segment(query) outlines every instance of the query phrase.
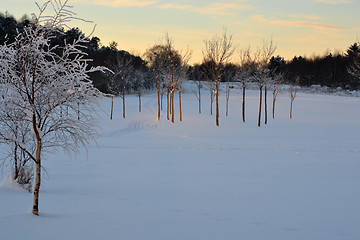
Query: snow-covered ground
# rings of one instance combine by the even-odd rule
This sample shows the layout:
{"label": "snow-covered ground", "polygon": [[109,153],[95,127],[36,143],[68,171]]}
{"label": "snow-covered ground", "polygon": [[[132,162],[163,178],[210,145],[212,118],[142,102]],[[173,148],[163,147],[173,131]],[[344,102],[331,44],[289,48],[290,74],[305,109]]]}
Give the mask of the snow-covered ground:
{"label": "snow-covered ground", "polygon": [[156,122],[156,95],[152,94],[143,97],[143,113],[137,113],[137,96],[127,96],[127,118],[122,120],[120,98],[115,101],[115,119],[110,121],[106,115],[110,108],[110,99],[102,100],[104,120],[99,123],[102,127],[98,141],[72,158],[61,152],[47,156],[40,196],[40,217],[32,216],[29,212],[32,202],[32,194],[12,189],[5,179],[10,167],[5,167],[0,174],[0,179],[3,183],[0,189],[0,240],[34,239],[38,240],[77,239],[171,240],[360,240],[360,98],[310,94],[299,92],[294,102],[293,120],[289,119],[289,93],[283,92],[278,96],[275,121],[271,117],[271,92],[269,92],[269,124],[257,128],[258,90],[247,91],[247,123],[241,123],[241,90],[231,89],[229,117],[225,117],[225,98],[222,92],[220,127],[215,127],[215,118],[209,114],[209,90],[203,90],[203,114],[197,114],[197,99],[188,86],[188,91],[183,94],[183,123],[178,122],[178,109],[176,104],[176,122],[172,124],[166,120],[164,111],[160,121]]}

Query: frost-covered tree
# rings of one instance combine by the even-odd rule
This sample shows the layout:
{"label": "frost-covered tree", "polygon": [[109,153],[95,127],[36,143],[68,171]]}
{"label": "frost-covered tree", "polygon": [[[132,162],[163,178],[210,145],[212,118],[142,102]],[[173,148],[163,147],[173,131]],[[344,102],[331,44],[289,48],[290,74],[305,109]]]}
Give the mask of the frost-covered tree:
{"label": "frost-covered tree", "polygon": [[[22,150],[21,145],[25,145],[25,143],[28,143],[28,147],[32,152],[34,149],[34,145],[29,145],[33,143],[33,135],[30,128],[29,124],[24,123],[23,120],[27,115],[17,109],[13,110],[9,108],[12,105],[8,103],[7,99],[4,99],[5,95],[1,94],[2,100],[0,106],[0,143],[5,143],[9,144],[9,150],[4,160],[10,160],[12,167],[12,176],[13,180],[17,182],[21,186],[27,190],[31,191],[33,178],[34,175],[33,170],[33,164],[29,156]],[[8,142],[7,139],[16,139],[17,141]]]}
{"label": "frost-covered tree", "polygon": [[[1,142],[7,144],[11,147],[18,146],[35,164],[36,173],[33,194],[33,203],[32,212],[35,216],[39,214],[39,193],[41,181],[42,162],[44,155],[61,147],[65,152],[70,153],[78,150],[80,146],[84,146],[97,135],[94,122],[98,99],[102,94],[94,88],[87,74],[103,68],[88,68],[88,60],[83,48],[88,39],[81,36],[72,42],[65,42],[63,46],[50,47],[50,41],[57,31],[67,27],[68,22],[75,18],[75,13],[71,11],[68,1],[53,0],[39,6],[39,14],[33,16],[33,24],[24,28],[23,32],[18,35],[13,43],[0,46],[0,82],[1,96],[0,101],[1,111],[1,118],[10,118],[16,126],[21,127],[21,134],[28,127],[33,135],[25,142],[17,134],[6,134],[8,130],[3,120],[0,126]],[[69,110],[67,114],[62,114],[63,107]],[[48,13],[54,11],[52,15]]]}

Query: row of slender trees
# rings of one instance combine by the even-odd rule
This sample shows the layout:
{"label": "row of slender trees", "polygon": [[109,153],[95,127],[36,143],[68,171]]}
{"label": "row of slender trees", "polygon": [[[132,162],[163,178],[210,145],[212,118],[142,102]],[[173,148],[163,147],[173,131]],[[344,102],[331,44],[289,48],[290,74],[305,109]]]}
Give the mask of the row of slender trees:
{"label": "row of slender trees", "polygon": [[[158,97],[158,119],[161,111],[163,94],[167,97],[167,119],[174,121],[174,95],[177,91],[181,100],[181,82],[185,77],[197,81],[198,85],[197,97],[199,101],[199,112],[201,112],[201,85],[206,82],[211,90],[211,106],[215,100],[216,125],[219,125],[219,109],[218,102],[220,82],[226,82],[226,114],[228,114],[228,107],[230,88],[229,82],[238,81],[242,83],[243,97],[242,109],[243,121],[245,121],[245,95],[246,87],[249,82],[256,83],[259,87],[260,97],[258,125],[260,126],[263,91],[264,89],[265,111],[267,113],[267,92],[269,86],[273,86],[273,102],[275,103],[278,91],[277,84],[284,83],[294,85],[307,86],[316,84],[351,89],[359,87],[359,82],[350,70],[358,58],[360,51],[359,45],[356,43],[349,47],[345,54],[326,54],[322,57],[307,58],[303,57],[295,57],[290,61],[286,61],[280,56],[273,56],[276,48],[272,41],[255,50],[248,48],[237,50],[233,47],[232,36],[225,31],[222,35],[204,41],[203,62],[192,66],[187,65],[192,54],[190,50],[180,51],[175,48],[173,39],[166,35],[162,43],[156,44],[145,52],[142,58],[131,54],[123,50],[118,50],[116,41],[107,46],[100,47],[100,39],[96,37],[89,38],[87,42],[82,44],[86,53],[93,61],[88,64],[92,66],[107,66],[113,73],[91,73],[90,77],[94,84],[100,91],[110,94],[112,99],[111,118],[113,114],[113,96],[120,96],[122,100],[123,117],[127,116],[125,100],[126,94],[137,94],[139,98],[139,111],[141,111],[141,97],[144,92],[156,86]],[[0,43],[5,44],[5,35],[7,43],[13,42],[17,33],[22,32],[31,22],[25,17],[19,22],[7,14],[2,14],[0,18]],[[63,46],[65,42],[72,42],[81,37],[85,38],[84,34],[77,27],[66,31],[59,29],[54,37],[50,39],[50,46]],[[232,63],[230,58],[234,55],[238,55],[240,61],[236,64]],[[181,103],[180,99],[180,117],[182,121]],[[265,114],[265,123],[267,123],[267,114]]]}

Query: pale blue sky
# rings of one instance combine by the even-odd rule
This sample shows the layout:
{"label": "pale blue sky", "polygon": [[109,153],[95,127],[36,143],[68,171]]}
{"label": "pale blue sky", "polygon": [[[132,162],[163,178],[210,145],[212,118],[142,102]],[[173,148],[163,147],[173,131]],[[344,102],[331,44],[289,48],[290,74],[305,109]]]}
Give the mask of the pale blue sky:
{"label": "pale blue sky", "polygon": [[[356,41],[360,33],[360,1],[356,0],[229,0],[222,1],[210,0],[180,0],[176,1],[162,0],[70,0],[69,3],[74,6],[74,10],[81,18],[94,21],[97,25],[95,35],[99,37],[105,46],[113,40],[119,43],[119,48],[138,53],[142,53],[149,47],[160,40],[166,31],[174,38],[176,47],[184,50],[188,45],[194,52],[192,62],[200,62],[202,58],[203,41],[215,34],[220,34],[225,26],[233,36],[234,44],[244,48],[250,44],[253,48],[261,45],[272,37],[277,46],[277,54],[289,59],[296,55],[305,55],[322,54],[328,50],[333,51],[337,50],[345,51],[347,47]],[[1,12],[8,12],[19,18],[25,13],[29,15],[37,10],[35,2],[27,0],[1,0]],[[90,32],[90,25],[74,22],[73,24],[80,27],[86,33]],[[46,1],[37,1],[41,4]]]}

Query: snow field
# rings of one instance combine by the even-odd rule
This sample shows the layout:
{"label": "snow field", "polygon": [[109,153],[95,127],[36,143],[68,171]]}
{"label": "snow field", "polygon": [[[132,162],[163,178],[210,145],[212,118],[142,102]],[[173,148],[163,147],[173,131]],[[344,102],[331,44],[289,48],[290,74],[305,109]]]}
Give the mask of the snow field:
{"label": "snow field", "polygon": [[[60,152],[47,156],[40,196],[40,217],[32,216],[29,211],[32,201],[32,194],[6,189],[6,183],[0,190],[0,239],[113,239],[136,240],[236,240],[240,239],[279,240],[305,239],[310,240],[360,240],[360,191],[358,185],[360,181],[360,120],[360,98],[299,93],[294,101],[293,120],[288,119],[290,99],[287,92],[279,93],[274,121],[271,117],[272,94],[268,92],[269,125],[257,128],[258,90],[247,90],[247,123],[241,123],[241,96],[239,90],[232,90],[230,98],[230,115],[225,117],[225,94],[221,93],[221,108],[220,127],[215,127],[215,116],[209,116],[209,91],[204,89],[202,115],[198,114],[197,99],[190,90],[183,94],[183,123],[178,122],[178,106],[176,105],[176,122],[172,124],[166,120],[164,111],[160,121],[156,122],[156,94],[143,96],[143,113],[137,113],[137,96],[126,97],[127,119],[121,119],[121,99],[116,99],[114,120],[109,121],[110,99],[105,99],[101,102],[104,112],[98,141],[76,155],[72,159]],[[0,178],[6,178],[6,168]],[[164,96],[164,110],[166,101]]]}

